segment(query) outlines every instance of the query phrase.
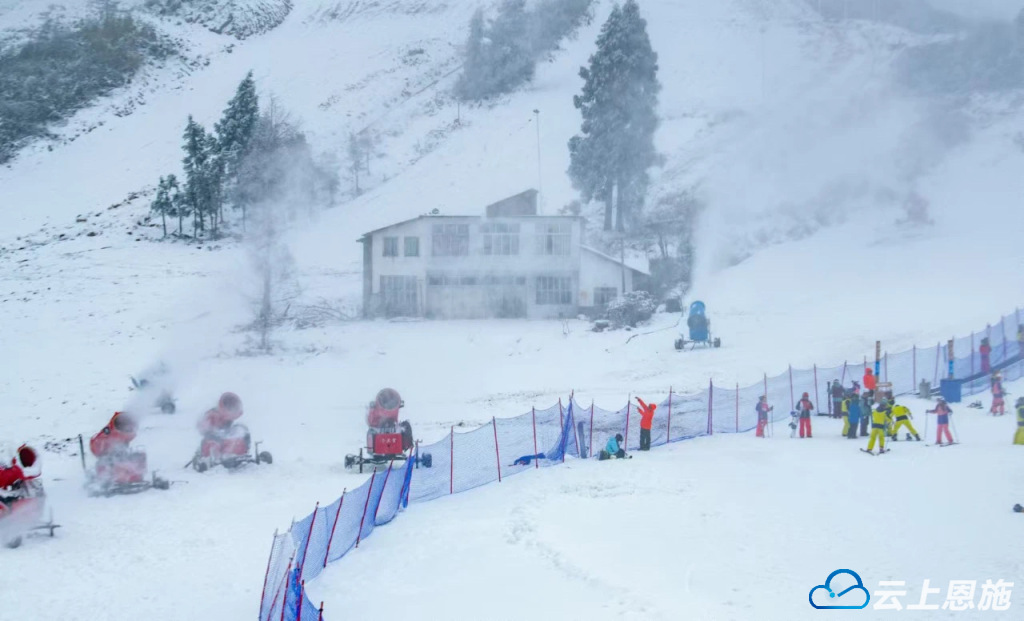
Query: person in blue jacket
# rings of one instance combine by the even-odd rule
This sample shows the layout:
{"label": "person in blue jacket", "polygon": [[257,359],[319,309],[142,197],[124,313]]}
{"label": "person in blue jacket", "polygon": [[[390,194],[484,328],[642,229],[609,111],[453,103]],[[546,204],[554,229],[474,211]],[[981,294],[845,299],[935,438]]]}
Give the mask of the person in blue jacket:
{"label": "person in blue jacket", "polygon": [[847,438],[855,440],[858,436],[858,424],[863,416],[861,399],[857,395],[852,395],[847,401],[846,407],[848,412],[848,416],[849,424],[847,434]]}
{"label": "person in blue jacket", "polygon": [[604,450],[599,454],[599,460],[606,460],[615,457],[620,459],[625,458],[625,451],[622,445],[624,440],[622,434],[617,434],[609,439]]}

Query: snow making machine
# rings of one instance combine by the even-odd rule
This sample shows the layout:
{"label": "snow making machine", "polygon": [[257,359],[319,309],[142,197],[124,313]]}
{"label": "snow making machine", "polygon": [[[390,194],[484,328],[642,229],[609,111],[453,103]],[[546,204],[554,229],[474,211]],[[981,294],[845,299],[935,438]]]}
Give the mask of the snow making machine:
{"label": "snow making machine", "polygon": [[713,338],[710,327],[711,322],[706,313],[706,305],[701,301],[695,301],[690,305],[687,320],[689,338],[684,338],[682,334],[676,339],[674,346],[677,351],[684,350],[688,345],[691,350],[698,345],[716,348],[721,346],[720,338]]}
{"label": "snow making machine", "polygon": [[92,470],[87,469],[83,438],[79,436],[83,470],[86,469],[86,491],[91,496],[111,496],[121,494],[133,494],[152,489],[168,490],[171,482],[157,476],[155,472],[148,476],[148,460],[146,452],[140,448],[131,446],[131,442],[135,439],[138,429],[138,421],[129,412],[116,412],[107,424],[89,440],[90,451],[96,458],[96,464]]}
{"label": "snow making machine", "polygon": [[247,464],[273,464],[272,453],[261,449],[261,442],[253,442],[248,427],[236,422],[243,414],[242,402],[235,393],[225,392],[221,396],[216,407],[208,410],[196,425],[203,437],[200,445],[189,464],[198,472],[202,473],[218,465],[233,470]]}
{"label": "snow making machine", "polygon": [[55,529],[60,526],[53,523],[52,514],[44,520],[46,494],[41,481],[38,463],[38,457],[34,449],[26,445],[21,445],[17,450],[14,457],[9,464],[0,463],[0,544],[10,548],[17,548],[22,544],[24,537],[33,535],[46,534],[53,538]]}
{"label": "snow making machine", "polygon": [[432,458],[430,454],[419,454],[418,442],[414,440],[411,426],[408,421],[399,421],[399,410],[405,405],[396,389],[386,388],[379,391],[374,401],[368,405],[367,418],[368,430],[366,444],[357,454],[350,454],[345,456],[345,468],[351,470],[357,470],[361,473],[366,469],[373,471],[385,469],[394,462],[406,462],[410,459],[414,460],[415,467],[432,467]]}

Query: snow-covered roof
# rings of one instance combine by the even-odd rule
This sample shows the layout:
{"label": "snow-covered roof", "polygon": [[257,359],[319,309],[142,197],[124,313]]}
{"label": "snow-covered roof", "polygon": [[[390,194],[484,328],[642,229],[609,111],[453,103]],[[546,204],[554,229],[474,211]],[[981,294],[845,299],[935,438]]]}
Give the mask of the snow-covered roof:
{"label": "snow-covered roof", "polygon": [[612,262],[617,265],[625,265],[626,268],[646,276],[650,276],[649,267],[649,262],[645,259],[641,259],[637,257],[626,256],[626,260],[623,261],[601,252],[590,246],[581,245],[581,249],[589,252],[599,257]]}

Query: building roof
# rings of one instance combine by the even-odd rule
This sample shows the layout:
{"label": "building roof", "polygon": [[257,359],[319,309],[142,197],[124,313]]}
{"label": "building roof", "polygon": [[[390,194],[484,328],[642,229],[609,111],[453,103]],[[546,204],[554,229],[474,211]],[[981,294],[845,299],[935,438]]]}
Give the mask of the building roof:
{"label": "building roof", "polygon": [[624,265],[627,269],[646,276],[650,276],[649,267],[643,267],[636,258],[627,257],[625,262],[601,252],[591,247],[585,245],[581,245],[581,249],[617,265]]}
{"label": "building roof", "polygon": [[[401,221],[372,230],[368,232],[364,233],[362,237],[356,240],[358,242],[364,242],[371,236],[382,231],[424,219],[463,219],[480,220],[489,219],[484,216],[475,215],[425,214],[416,217]],[[578,216],[568,215],[530,215],[500,216],[492,219],[582,219]]]}

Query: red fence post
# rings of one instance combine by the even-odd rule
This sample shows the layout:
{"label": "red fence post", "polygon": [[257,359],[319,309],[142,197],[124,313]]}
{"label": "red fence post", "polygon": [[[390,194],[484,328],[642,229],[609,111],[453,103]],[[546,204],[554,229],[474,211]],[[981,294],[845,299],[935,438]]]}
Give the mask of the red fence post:
{"label": "red fence post", "polygon": [[[536,420],[535,415],[535,408],[531,408],[532,417],[533,425],[533,435],[534,453],[535,457],[538,454],[537,449]],[[539,469],[539,459],[534,459],[535,465],[535,469]]]}
{"label": "red fence post", "polygon": [[305,598],[304,584],[304,580],[300,580],[300,592],[298,600],[296,616],[296,621],[301,621],[302,617],[302,605]]}
{"label": "red fence post", "polygon": [[332,543],[341,509],[342,509],[344,499],[347,488],[344,489],[339,501],[339,505],[331,531],[323,563],[323,567],[326,567],[329,557],[329,553]]}
{"label": "red fence post", "polygon": [[735,404],[735,430],[738,434],[739,430],[739,384],[737,381],[736,385]]}
{"label": "red fence post", "polygon": [[668,400],[667,432],[666,444],[671,443],[671,426],[672,404],[672,386],[670,389]]}
{"label": "red fence post", "polygon": [[378,498],[378,502],[375,508],[373,516],[373,522],[375,526],[380,504],[383,500],[383,496],[394,462],[394,458],[392,458],[385,476],[384,482],[382,486],[382,493]]}
{"label": "red fence post", "polygon": [[453,494],[454,478],[454,426],[452,426],[450,432],[450,494]]}
{"label": "red fence post", "polygon": [[941,347],[941,342],[936,345],[935,369],[933,381],[933,386],[938,384],[939,362],[941,355],[942,348]]}
{"label": "red fence post", "polygon": [[709,389],[708,410],[707,431],[708,435],[713,435],[713,380],[709,380]]}
{"label": "red fence post", "polygon": [[[624,439],[623,448],[628,447],[628,442],[629,422],[631,410],[631,400],[627,400],[627,412],[625,430],[625,435]],[[628,399],[631,399],[631,395],[629,395]]]}
{"label": "red fence post", "polygon": [[498,477],[498,482],[500,483],[502,478],[501,476],[500,455],[499,448],[498,439],[496,431],[496,418],[492,416],[492,425],[494,432],[495,448],[496,458]]}
{"label": "red fence post", "polygon": [[307,540],[303,552],[302,559],[299,566],[300,578],[304,573],[304,568],[313,529],[315,524],[319,506],[319,503],[317,502],[313,513],[313,517],[307,535]]}
{"label": "red fence post", "polygon": [[371,476],[370,483],[368,487],[367,497],[364,506],[364,510],[362,516],[355,546],[357,549],[361,539],[361,535],[363,528],[370,498],[372,495],[373,484],[377,470],[375,468]]}
{"label": "red fence post", "polygon": [[[292,566],[294,562],[294,551],[292,556],[290,559],[284,575],[284,580],[278,587],[275,592],[275,596],[271,604],[270,611],[268,611],[268,620],[269,618],[269,613],[271,613],[278,600],[278,598],[281,594],[283,588],[286,589],[289,575],[290,575]],[[283,621],[285,610],[285,606],[287,595],[285,595],[285,600],[282,604],[281,620]]]}
{"label": "red fence post", "polygon": [[790,365],[788,370],[789,374],[789,378],[791,398],[791,411],[795,410],[794,386],[793,381],[792,365]]}
{"label": "red fence post", "polygon": [[590,409],[590,431],[589,429],[588,455],[592,457],[593,455],[593,427],[594,407],[594,403],[592,399],[592,405]]}
{"label": "red fence post", "polygon": [[323,621],[323,601],[321,601],[319,609],[319,615],[318,619],[319,621]]}
{"label": "red fence post", "polygon": [[274,555],[274,550],[276,547],[276,542],[278,535],[277,529],[275,529],[271,552],[268,557],[268,561],[265,573],[264,583],[261,594],[261,602],[259,615],[259,619],[262,621],[263,603],[265,599],[267,583],[268,582],[270,566]]}

